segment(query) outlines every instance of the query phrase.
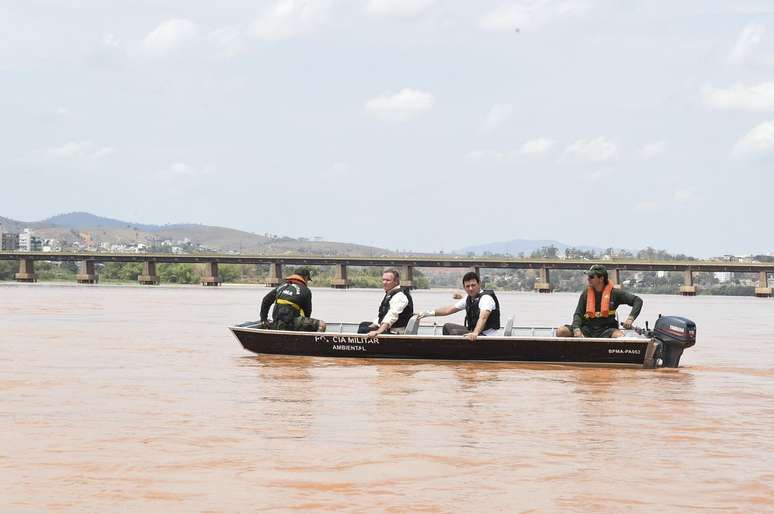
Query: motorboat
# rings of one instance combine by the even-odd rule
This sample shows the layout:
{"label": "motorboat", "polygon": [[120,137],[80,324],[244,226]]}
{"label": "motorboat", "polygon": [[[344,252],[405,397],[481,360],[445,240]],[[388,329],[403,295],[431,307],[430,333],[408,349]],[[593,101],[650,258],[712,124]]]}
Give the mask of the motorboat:
{"label": "motorboat", "polygon": [[443,325],[421,324],[417,315],[409,321],[404,334],[380,334],[374,337],[358,333],[359,323],[343,322],[328,323],[324,332],[309,332],[274,330],[259,322],[246,322],[229,328],[245,349],[257,354],[276,354],[339,358],[391,359],[470,361],[495,361],[648,368],[678,367],[684,349],[695,345],[696,327],[693,321],[677,316],[660,316],[652,328],[624,330],[624,337],[614,338],[556,337],[555,328],[515,326],[511,317],[494,335],[478,337],[476,341],[471,341],[462,336],[443,335]]}

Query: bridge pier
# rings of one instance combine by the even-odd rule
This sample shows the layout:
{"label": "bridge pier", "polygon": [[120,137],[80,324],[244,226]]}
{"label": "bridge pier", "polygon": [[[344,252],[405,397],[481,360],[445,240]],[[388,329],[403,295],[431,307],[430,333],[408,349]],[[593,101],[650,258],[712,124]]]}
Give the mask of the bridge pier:
{"label": "bridge pier", "polygon": [[684,296],[696,296],[696,287],[693,282],[693,274],[691,270],[684,270],[684,284],[680,288],[680,294]]}
{"label": "bridge pier", "polygon": [[621,288],[621,274],[619,269],[613,269],[612,272],[612,276],[609,277],[609,280],[613,282],[614,286],[614,288]]}
{"label": "bridge pier", "polygon": [[473,267],[472,268],[473,273],[474,272],[480,277],[481,281],[481,287],[483,290],[484,286],[484,280],[480,272],[480,268],[479,266],[475,266]]}
{"label": "bridge pier", "polygon": [[221,278],[218,271],[218,262],[210,262],[205,265],[206,266],[205,273],[201,278],[201,284],[204,286],[218,286],[222,283]]}
{"label": "bridge pier", "polygon": [[400,270],[401,278],[401,286],[411,289],[415,289],[416,287],[414,283],[413,272],[413,266],[403,265]]}
{"label": "bridge pier", "polygon": [[138,276],[138,282],[142,285],[156,285],[160,283],[159,277],[156,271],[156,261],[145,261],[143,264],[143,273]]}
{"label": "bridge pier", "polygon": [[266,286],[275,287],[279,285],[283,280],[283,264],[279,263],[269,263],[269,274],[266,278],[265,283]]}
{"label": "bridge pier", "polygon": [[19,264],[19,272],[15,274],[15,280],[18,282],[28,282],[30,283],[37,282],[37,276],[34,270],[34,261],[31,259],[20,259]]}
{"label": "bridge pier", "polygon": [[765,271],[761,271],[759,275],[759,283],[755,290],[755,295],[758,297],[772,297],[772,289],[768,283],[768,273]]}
{"label": "bridge pier", "polygon": [[541,293],[548,293],[552,292],[552,288],[550,282],[550,273],[548,268],[540,268],[539,272],[539,276],[538,280],[534,283],[534,291]]}
{"label": "bridge pier", "polygon": [[345,289],[349,287],[350,283],[348,279],[347,272],[347,266],[344,264],[335,264],[335,276],[331,282],[331,287],[339,289]]}
{"label": "bridge pier", "polygon": [[79,267],[79,271],[76,277],[77,283],[86,284],[94,284],[98,282],[98,276],[95,269],[95,261],[91,260],[85,260],[80,262]]}

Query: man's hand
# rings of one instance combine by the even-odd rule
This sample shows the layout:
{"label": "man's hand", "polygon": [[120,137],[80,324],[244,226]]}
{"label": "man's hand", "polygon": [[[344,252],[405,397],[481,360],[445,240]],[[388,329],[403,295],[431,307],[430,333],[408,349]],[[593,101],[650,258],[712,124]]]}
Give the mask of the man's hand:
{"label": "man's hand", "polygon": [[476,333],[472,332],[466,334],[462,337],[464,337],[469,340],[469,341],[474,342],[476,341],[478,336]]}
{"label": "man's hand", "polygon": [[631,329],[634,321],[635,320],[630,317],[623,322],[623,328],[627,329]]}
{"label": "man's hand", "polygon": [[580,329],[575,329],[573,333],[573,336],[576,337],[585,337]]}
{"label": "man's hand", "polygon": [[323,332],[326,330],[327,325],[323,320],[319,320],[319,327],[318,331]]}
{"label": "man's hand", "polygon": [[374,329],[369,332],[368,331],[367,337],[372,338],[377,336],[385,331],[389,328],[386,324],[379,325],[381,326],[372,325],[372,327],[376,327]]}
{"label": "man's hand", "polygon": [[418,316],[418,319],[421,319],[427,317],[431,317],[435,316],[435,310],[429,310],[421,312]]}

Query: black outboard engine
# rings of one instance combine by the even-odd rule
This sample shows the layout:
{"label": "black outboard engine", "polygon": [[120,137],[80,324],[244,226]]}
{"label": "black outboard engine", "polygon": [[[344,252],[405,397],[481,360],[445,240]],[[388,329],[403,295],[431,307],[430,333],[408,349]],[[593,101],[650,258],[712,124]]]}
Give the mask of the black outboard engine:
{"label": "black outboard engine", "polygon": [[661,344],[661,357],[664,367],[672,367],[677,368],[684,349],[694,345],[696,337],[696,326],[694,322],[684,317],[672,316],[659,316],[655,324],[653,331],[653,335]]}

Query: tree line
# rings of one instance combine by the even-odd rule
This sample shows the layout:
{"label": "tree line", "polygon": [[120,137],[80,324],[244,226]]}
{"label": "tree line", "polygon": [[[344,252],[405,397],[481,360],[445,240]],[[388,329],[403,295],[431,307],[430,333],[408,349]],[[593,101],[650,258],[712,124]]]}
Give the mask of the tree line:
{"label": "tree line", "polygon": [[[264,284],[269,274],[269,266],[265,264],[218,264],[219,275],[223,283],[248,284]],[[198,284],[207,272],[205,264],[171,263],[160,263],[155,267],[161,283],[182,284]],[[95,264],[100,283],[136,283],[143,270],[143,263],[135,262],[124,263],[109,262]],[[79,268],[76,262],[58,262],[36,261],[35,270],[39,281],[75,281]],[[373,267],[348,267],[348,278],[352,287],[373,288],[382,288],[381,280],[382,269]],[[307,266],[312,270],[313,286],[330,286],[335,275],[335,266]],[[18,261],[0,261],[0,281],[12,281],[18,269]],[[429,288],[429,279],[421,272],[415,269],[413,278],[415,286],[422,288]],[[285,266],[285,275],[292,273],[293,267]]]}

